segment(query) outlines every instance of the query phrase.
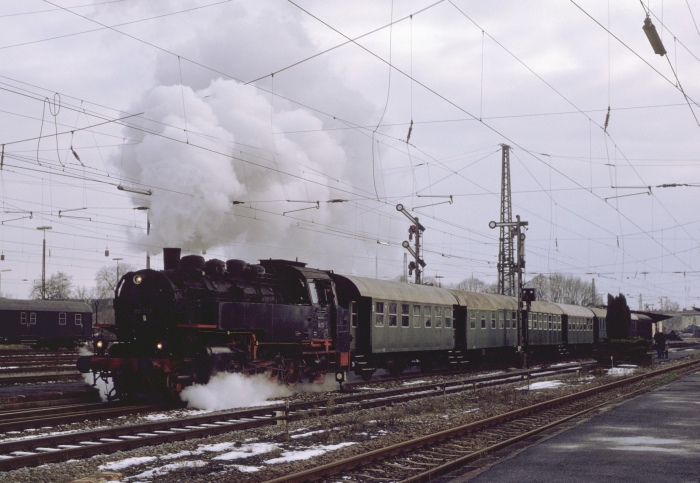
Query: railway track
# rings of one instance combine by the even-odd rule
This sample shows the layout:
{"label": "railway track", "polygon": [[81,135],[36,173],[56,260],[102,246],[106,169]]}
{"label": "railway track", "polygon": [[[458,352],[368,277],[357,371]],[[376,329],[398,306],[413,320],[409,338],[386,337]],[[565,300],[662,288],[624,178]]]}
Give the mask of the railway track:
{"label": "railway track", "polygon": [[75,365],[78,356],[77,352],[63,353],[39,353],[21,352],[8,354],[3,351],[0,355],[0,385],[27,384],[54,381],[82,381],[82,376],[76,372]]}
{"label": "railway track", "polygon": [[77,391],[53,391],[23,395],[16,395],[0,397],[0,422],[4,413],[41,408],[54,408],[59,405],[78,404],[83,404],[100,401],[99,393],[94,390],[79,390]]}
{"label": "railway track", "polygon": [[169,410],[178,407],[172,404],[151,404],[137,405],[115,404],[107,405],[101,402],[85,402],[77,404],[66,404],[48,408],[33,409],[13,411],[7,411],[0,413],[0,434],[25,430],[30,428],[59,426],[88,420],[96,420],[149,412]]}
{"label": "railway track", "polygon": [[0,376],[0,386],[18,384],[31,384],[57,381],[68,382],[84,381],[84,380],[81,374],[75,372],[75,370],[70,371],[52,372],[47,372],[45,369],[44,373],[31,375],[25,374],[14,376]]}
{"label": "railway track", "polygon": [[[232,411],[180,419],[101,429],[91,431],[0,443],[0,470],[7,471],[25,467],[92,456],[154,445],[277,424],[308,418],[311,411],[317,414],[341,414],[369,408],[392,406],[403,402],[472,390],[478,387],[519,381],[526,377],[542,377],[580,370],[580,366],[534,371],[520,371],[514,373],[467,378],[439,383],[421,384],[366,393],[333,396],[332,401],[313,401],[271,406],[255,409]],[[47,425],[46,420],[39,420],[41,426]]]}
{"label": "railway track", "polygon": [[[469,464],[487,455],[492,455],[499,451],[513,451],[516,445],[547,430],[559,427],[600,407],[649,389],[649,384],[640,389],[634,385],[657,376],[661,379],[670,372],[683,373],[697,370],[700,365],[700,360],[682,364],[627,378],[608,384],[530,406],[472,423],[420,437],[384,448],[360,454],[336,462],[268,481],[269,483],[296,482],[323,480],[342,473],[343,477],[355,482],[386,481],[424,482]],[[666,381],[660,380],[658,385]]]}

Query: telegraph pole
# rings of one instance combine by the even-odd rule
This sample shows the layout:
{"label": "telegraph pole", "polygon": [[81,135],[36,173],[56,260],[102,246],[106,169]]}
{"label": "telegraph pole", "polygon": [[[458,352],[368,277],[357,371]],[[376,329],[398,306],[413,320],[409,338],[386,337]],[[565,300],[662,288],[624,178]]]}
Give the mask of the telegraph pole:
{"label": "telegraph pole", "polygon": [[42,283],[41,296],[42,300],[46,300],[46,269],[45,271],[46,265],[46,243],[45,234],[46,230],[50,230],[53,228],[50,226],[41,226],[36,229],[41,230],[43,234],[42,255]]}

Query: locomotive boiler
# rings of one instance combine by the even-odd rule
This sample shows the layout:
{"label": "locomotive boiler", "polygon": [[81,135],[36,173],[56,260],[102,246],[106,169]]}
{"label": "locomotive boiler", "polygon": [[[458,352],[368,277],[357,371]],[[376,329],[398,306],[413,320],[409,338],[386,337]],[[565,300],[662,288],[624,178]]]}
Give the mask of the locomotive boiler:
{"label": "locomotive boiler", "polygon": [[265,373],[285,384],[321,380],[327,372],[335,372],[337,380],[342,381],[350,363],[350,333],[347,310],[338,306],[335,285],[330,272],[309,268],[303,263],[284,260],[264,260],[254,265],[238,260],[206,260],[197,254],[180,257],[180,249],[164,249],[164,271],[146,269],[127,273],[118,282],[114,299],[115,325],[106,328],[115,333],[117,341],[108,348],[103,341],[95,341],[95,355],[78,358],[78,369],[83,373],[93,373],[96,379],[111,379],[114,387],[108,397],[125,399],[158,392],[170,395],[177,394],[186,386],[206,383],[214,374],[223,372],[248,374]]}

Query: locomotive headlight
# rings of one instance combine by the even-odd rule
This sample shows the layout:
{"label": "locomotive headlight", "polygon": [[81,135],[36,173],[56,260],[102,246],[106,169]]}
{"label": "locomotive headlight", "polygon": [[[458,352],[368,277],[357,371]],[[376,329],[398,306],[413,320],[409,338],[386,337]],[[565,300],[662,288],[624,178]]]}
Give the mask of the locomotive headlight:
{"label": "locomotive headlight", "polygon": [[133,283],[137,285],[141,284],[143,280],[143,277],[140,275],[135,275],[133,278]]}
{"label": "locomotive headlight", "polygon": [[165,342],[161,341],[158,341],[155,346],[155,347],[157,351],[162,351],[165,347]]}
{"label": "locomotive headlight", "polygon": [[106,347],[107,346],[106,342],[100,339],[95,341],[94,346],[94,350],[96,354],[101,356],[105,353]]}

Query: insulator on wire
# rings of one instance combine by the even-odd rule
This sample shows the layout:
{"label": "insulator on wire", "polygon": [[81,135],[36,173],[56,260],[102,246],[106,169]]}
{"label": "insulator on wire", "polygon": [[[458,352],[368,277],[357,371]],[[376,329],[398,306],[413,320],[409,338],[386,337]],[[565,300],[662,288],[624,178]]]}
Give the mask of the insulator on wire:
{"label": "insulator on wire", "polygon": [[644,21],[643,29],[654,51],[654,53],[663,56],[667,53],[660,38],[658,33],[648,14]]}
{"label": "insulator on wire", "polygon": [[608,123],[609,123],[611,109],[610,111],[610,106],[609,105],[608,108],[604,124],[604,131],[607,132]]}

